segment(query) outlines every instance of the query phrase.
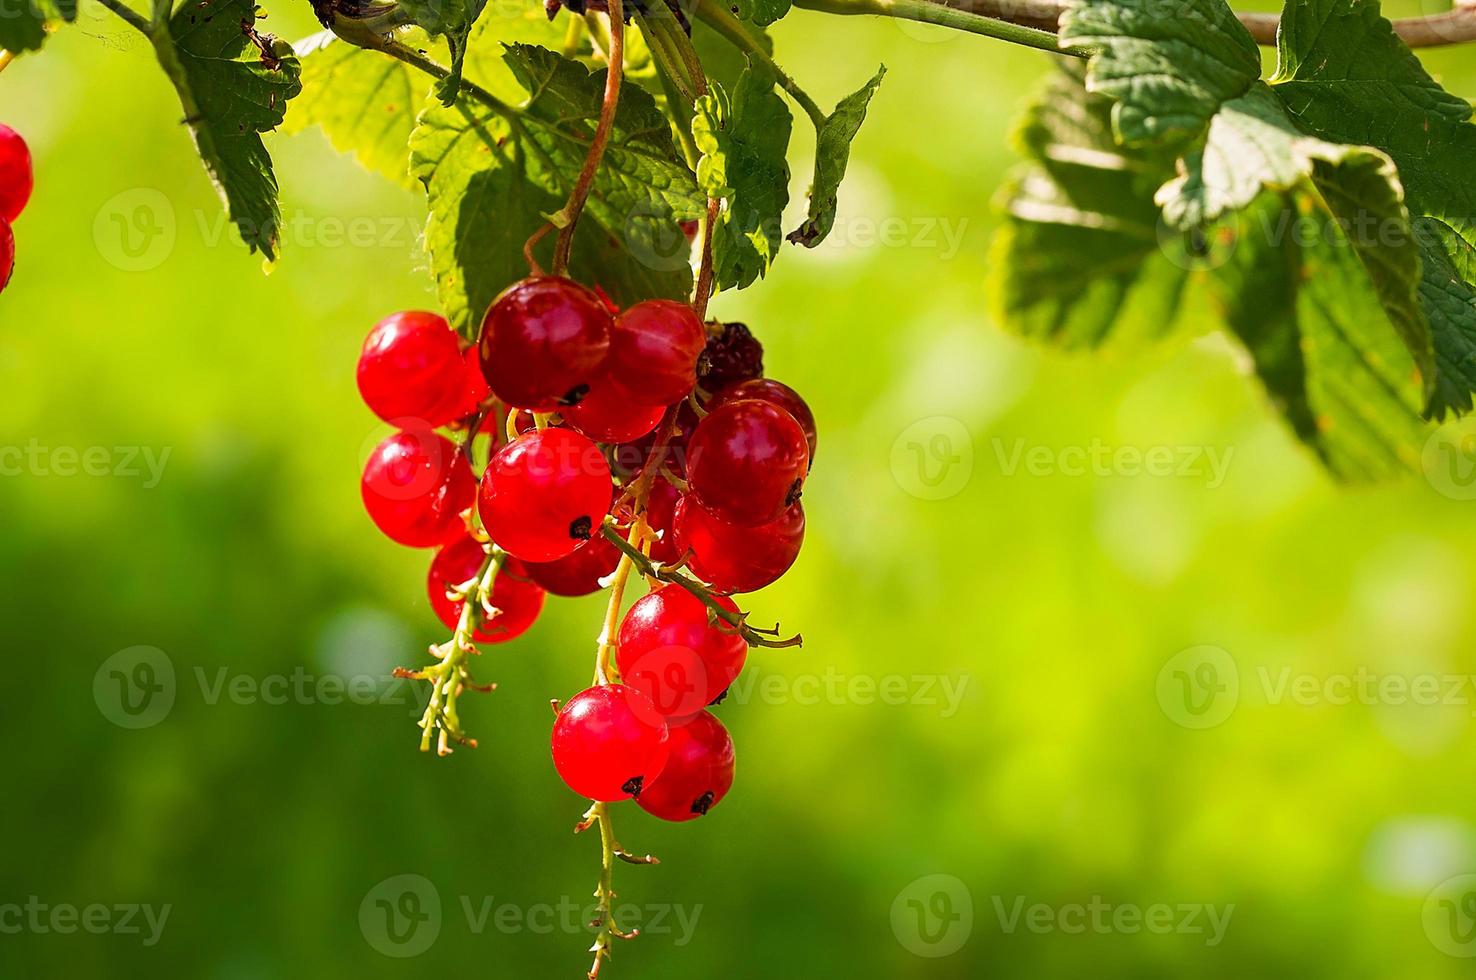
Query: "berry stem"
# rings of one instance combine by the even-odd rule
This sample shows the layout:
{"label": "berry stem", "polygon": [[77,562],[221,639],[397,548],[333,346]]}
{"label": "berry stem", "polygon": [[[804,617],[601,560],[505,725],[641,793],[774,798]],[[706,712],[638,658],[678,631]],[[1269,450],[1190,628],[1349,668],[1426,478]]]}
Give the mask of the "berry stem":
{"label": "berry stem", "polygon": [[111,11],[131,26],[146,35],[152,35],[152,28],[148,21],[136,12],[118,0],[99,0],[102,6]]}
{"label": "berry stem", "polygon": [[624,40],[624,14],[622,0],[607,0],[610,35],[606,84],[600,116],[583,168],[565,205],[551,220],[560,229],[555,249],[553,271],[555,275],[564,275],[567,271],[573,244],[574,235],[610,137],[618,105],[623,72]]}
{"label": "berry stem", "polygon": [[708,304],[713,291],[714,268],[713,251],[714,228],[718,218],[721,203],[719,198],[708,198],[706,211],[702,221],[702,242],[698,277],[695,285],[693,307],[699,320],[705,321]]}
{"label": "berry stem", "polygon": [[644,576],[664,582],[678,585],[703,602],[714,616],[728,625],[752,646],[772,648],[802,647],[802,635],[779,639],[777,630],[761,630],[747,625],[745,614],[730,612],[716,602],[711,591],[699,581],[678,571],[673,567],[655,563],[621,536],[612,519],[608,519],[601,532]]}
{"label": "berry stem", "polygon": [[[807,114],[818,131],[828,119],[818,105],[774,60],[725,6],[712,0],[696,0],[696,14],[731,43],[774,73],[780,85]],[[872,13],[879,12],[874,10],[854,11],[825,7],[819,8],[839,13],[859,12]],[[846,7],[848,0],[828,0],[840,9]],[[882,4],[886,0],[870,0],[871,3]]]}
{"label": "berry stem", "polygon": [[3,71],[15,58],[14,54],[8,50],[0,49],[0,71]]}

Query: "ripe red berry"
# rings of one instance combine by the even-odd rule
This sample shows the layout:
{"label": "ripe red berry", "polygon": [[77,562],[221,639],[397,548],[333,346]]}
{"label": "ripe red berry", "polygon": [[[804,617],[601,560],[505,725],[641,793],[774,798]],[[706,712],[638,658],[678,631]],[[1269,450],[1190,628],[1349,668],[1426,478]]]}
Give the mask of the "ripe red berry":
{"label": "ripe red berry", "polygon": [[[537,618],[543,606],[545,597],[543,589],[529,580],[524,568],[518,560],[508,556],[493,581],[491,604],[499,613],[490,619],[484,618],[482,625],[473,634],[473,640],[482,643],[506,642],[523,634]],[[458,627],[464,603],[449,598],[447,590],[464,584],[478,574],[486,558],[486,552],[480,543],[468,535],[464,535],[437,552],[430,567],[427,586],[429,599],[433,610],[444,625],[453,631]]]}
{"label": "ripe red berry", "polygon": [[552,757],[558,774],[577,795],[609,803],[639,795],[644,787],[658,778],[667,760],[669,733],[666,724],[659,719],[644,696],[626,685],[612,684],[589,688],[571,698],[557,715],[551,738]]}
{"label": "ripe red berry", "polygon": [[464,418],[477,412],[485,401],[491,397],[491,392],[481,372],[477,348],[471,345],[462,353],[464,380],[463,394],[456,412],[456,418]]}
{"label": "ripe red berry", "polygon": [[607,369],[613,385],[633,401],[649,405],[669,405],[687,396],[695,386],[697,362],[706,345],[706,331],[695,311],[684,303],[668,300],[650,300],[633,305],[617,318],[612,332]]}
{"label": "ripe red berry", "polygon": [[480,485],[479,514],[488,533],[505,551],[528,562],[547,562],[563,558],[596,533],[610,506],[613,493],[612,479],[608,464],[597,446],[585,437],[566,428],[551,427],[524,434],[498,451],[489,463]]}
{"label": "ripe red berry", "polygon": [[15,255],[15,243],[12,231],[8,222],[0,219],[0,290],[3,290],[8,283],[13,271]]}
{"label": "ripe red berry", "polygon": [[19,216],[28,202],[33,191],[34,179],[31,156],[28,147],[20,135],[7,126],[0,124],[0,220],[12,224]]}
{"label": "ripe red berry", "polygon": [[492,304],[482,322],[479,347],[481,369],[492,391],[508,405],[547,413],[578,402],[587,392],[605,360],[609,346],[612,317],[596,293],[566,278],[544,276],[525,279],[508,288]]}
{"label": "ripe red berry", "polygon": [[559,596],[574,597],[590,594],[600,589],[599,580],[613,573],[622,555],[603,535],[596,533],[590,540],[581,544],[567,556],[550,562],[530,562],[524,564],[529,578],[547,591]]}
{"label": "ripe red berry", "polygon": [[754,527],[741,527],[722,520],[707,512],[694,498],[686,496],[677,504],[674,523],[675,541],[679,553],[687,554],[689,567],[696,575],[717,590],[738,593],[755,591],[779,579],[792,565],[799,553],[804,538],[805,520],[802,505],[798,503],[787,509],[777,520]]}
{"label": "ripe red berry", "polygon": [[445,319],[431,312],[409,311],[394,314],[377,323],[364,342],[357,369],[358,387],[365,402],[380,418],[393,423],[408,420],[433,429],[456,419],[467,395],[466,364],[456,336]]}
{"label": "ripe red berry", "polygon": [[[623,681],[647,697],[661,717],[682,718],[695,714],[725,690],[741,672],[747,655],[747,642],[726,623],[710,614],[706,605],[679,585],[667,585],[653,591],[634,604],[625,617],[619,633],[616,660]],[[727,597],[718,597],[716,602],[727,611],[738,612],[738,607]]]}
{"label": "ripe red berry", "polygon": [[758,378],[742,382],[722,390],[707,407],[712,410],[725,403],[747,398],[754,398],[774,404],[790,413],[801,426],[806,436],[812,466],[817,444],[817,432],[814,416],[807,404],[799,394],[783,383],[768,379]]}
{"label": "ripe red berry", "polygon": [[810,457],[804,431],[791,414],[768,401],[743,399],[726,403],[702,418],[688,446],[687,472],[690,488],[700,502],[714,515],[733,523],[749,527],[771,522],[799,500]]}
{"label": "ripe red berry", "polygon": [[734,780],[735,756],[731,737],[720,721],[709,712],[703,711],[690,721],[670,730],[668,760],[660,776],[646,785],[636,803],[648,813],[668,821],[683,822],[705,815],[725,797]]}
{"label": "ripe red berry", "polygon": [[743,323],[726,323],[720,335],[709,339],[699,362],[699,382],[708,392],[714,392],[742,381],[763,376],[762,346]]}
{"label": "ripe red berry", "polygon": [[366,462],[360,490],[369,515],[382,532],[397,543],[412,547],[433,547],[448,542],[463,532],[465,527],[461,514],[475,502],[476,481],[466,458],[453,443],[429,430],[399,431],[379,444]]}
{"label": "ripe red berry", "polygon": [[593,383],[589,392],[577,405],[561,409],[560,414],[570,427],[596,441],[609,444],[622,443],[641,438],[654,430],[664,416],[665,406],[640,403],[631,399],[611,383],[609,375],[603,375]]}

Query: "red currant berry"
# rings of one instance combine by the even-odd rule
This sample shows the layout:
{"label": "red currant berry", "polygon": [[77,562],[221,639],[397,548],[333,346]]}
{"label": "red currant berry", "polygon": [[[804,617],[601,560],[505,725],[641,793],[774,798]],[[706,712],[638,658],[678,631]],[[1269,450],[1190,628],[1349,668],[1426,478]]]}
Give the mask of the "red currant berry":
{"label": "red currant berry", "polygon": [[706,346],[706,331],[695,311],[684,303],[668,300],[649,300],[632,306],[617,318],[612,332],[607,367],[612,383],[630,399],[648,405],[669,405],[687,396],[695,386],[697,361]]}
{"label": "red currant berry", "polygon": [[497,451],[483,475],[478,511],[490,537],[511,554],[529,562],[549,562],[566,556],[599,532],[599,525],[610,507],[614,487],[609,467],[598,447],[585,437],[566,428],[551,427],[525,434]]}
{"label": "red currant berry", "polygon": [[[473,346],[467,348],[462,354],[465,378],[462,398],[457,411],[456,418],[465,418],[476,413],[491,396],[491,392],[481,372],[477,348]],[[489,418],[494,416],[489,412]]]}
{"label": "red currant berry", "polygon": [[723,324],[723,332],[718,336],[709,339],[699,362],[699,381],[707,391],[713,392],[745,380],[761,377],[763,373],[762,346],[743,323]]}
{"label": "red currant berry", "polygon": [[15,252],[15,242],[10,225],[5,220],[0,220],[0,290],[3,290],[8,283],[14,268]]}
{"label": "red currant berry", "polygon": [[745,398],[753,398],[774,404],[790,413],[801,426],[805,433],[812,466],[817,444],[817,434],[814,416],[807,404],[800,395],[787,385],[777,381],[759,378],[746,381],[722,390],[707,407],[712,410],[723,404]]}
{"label": "red currant berry", "polygon": [[659,776],[668,756],[669,731],[643,695],[625,685],[613,684],[589,688],[571,698],[559,712],[552,730],[551,746],[554,765],[562,780],[578,795],[600,801],[611,802],[639,796],[643,788]]}
{"label": "red currant berry", "polygon": [[751,592],[775,582],[789,569],[798,556],[804,536],[805,520],[802,505],[798,503],[787,509],[777,520],[755,527],[742,527],[728,523],[710,514],[690,495],[677,504],[675,515],[675,541],[678,553],[687,554],[690,570],[717,590],[739,593]]}
{"label": "red currant berry", "polygon": [[[726,623],[712,615],[706,605],[679,585],[666,585],[643,597],[630,608],[620,628],[616,656],[617,666],[625,683],[643,693],[661,716],[680,719],[695,714],[725,690],[741,672],[747,655],[747,642]],[[739,608],[727,597],[717,597],[718,605],[732,613]]]}
{"label": "red currant berry", "polygon": [[433,313],[414,311],[393,314],[378,323],[368,335],[358,362],[357,381],[363,400],[384,421],[412,420],[429,428],[441,427],[456,418],[466,396],[465,362],[456,337],[445,319]]}
{"label": "red currant berry", "polygon": [[666,410],[663,405],[642,404],[633,400],[610,382],[609,376],[605,375],[593,383],[590,392],[576,405],[561,409],[560,414],[570,427],[596,441],[609,444],[628,442],[649,434],[660,422]]}
{"label": "red currant berry", "polygon": [[569,279],[548,276],[527,278],[506,289],[493,303],[483,319],[480,337],[480,365],[491,390],[507,405],[546,413],[577,402],[586,394],[605,359],[609,347],[612,317],[597,294]]}
{"label": "red currant berry", "polygon": [[670,730],[668,761],[660,776],[646,785],[636,803],[648,813],[667,821],[684,822],[705,815],[725,797],[734,780],[735,754],[731,737],[720,721],[709,712],[703,711],[690,721]]}
{"label": "red currant berry", "polygon": [[[498,643],[511,640],[523,634],[537,618],[543,606],[545,597],[543,589],[529,580],[522,564],[510,556],[505,559],[493,582],[491,605],[498,610],[497,616],[486,618],[472,636],[479,643]],[[432,609],[447,628],[454,631],[458,627],[464,604],[447,596],[448,589],[461,586],[478,574],[486,558],[486,552],[480,543],[467,534],[438,551],[430,567],[427,588]]]}
{"label": "red currant berry", "polygon": [[20,135],[7,126],[0,124],[0,220],[12,224],[19,216],[28,202],[33,191],[34,179],[31,156],[28,147]]}
{"label": "red currant berry", "polygon": [[618,565],[621,554],[604,536],[597,533],[590,540],[581,544],[571,553],[563,558],[550,562],[530,562],[525,565],[529,578],[547,591],[559,596],[574,597],[590,594],[600,589],[600,579],[611,574]]}
{"label": "red currant berry", "polygon": [[384,534],[398,543],[412,547],[432,547],[448,542],[466,529],[461,514],[475,503],[476,481],[466,458],[453,443],[429,430],[396,432],[378,445],[366,463],[361,484],[362,497],[370,517]]}
{"label": "red currant berry", "polygon": [[702,418],[688,446],[687,472],[690,487],[700,503],[722,520],[749,527],[771,522],[799,500],[809,461],[808,445],[801,425],[785,410],[767,401],[744,399],[726,403]]}

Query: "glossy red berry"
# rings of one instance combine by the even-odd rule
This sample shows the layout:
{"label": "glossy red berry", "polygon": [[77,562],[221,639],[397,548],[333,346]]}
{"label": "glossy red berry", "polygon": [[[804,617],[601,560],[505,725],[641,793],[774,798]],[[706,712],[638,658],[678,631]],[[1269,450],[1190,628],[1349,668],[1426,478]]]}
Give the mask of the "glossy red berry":
{"label": "glossy red berry", "polygon": [[578,404],[560,410],[561,416],[570,427],[598,442],[609,444],[629,442],[651,433],[660,422],[666,410],[664,405],[643,404],[633,400],[612,384],[608,375],[604,375],[593,383],[589,392]]}
{"label": "glossy red berry", "polygon": [[[464,384],[462,397],[456,412],[456,418],[464,418],[477,412],[491,396],[490,389],[481,373],[478,352],[476,346],[471,346],[462,352]],[[493,418],[493,413],[489,413],[489,418]]]}
{"label": "glossy red berry", "polygon": [[706,334],[703,324],[693,309],[684,303],[668,300],[650,300],[633,305],[617,318],[612,332],[607,369],[612,384],[631,400],[648,405],[669,405],[687,396],[696,384],[697,361],[706,346]]}
{"label": "glossy red berry", "polygon": [[808,467],[809,453],[804,431],[791,414],[773,403],[754,399],[743,399],[726,403],[702,418],[688,446],[687,471],[689,486],[698,499],[713,514],[732,523],[750,527],[773,521],[799,500]]}
{"label": "glossy red berry", "polygon": [[549,592],[559,596],[574,597],[590,594],[600,589],[600,580],[614,571],[621,557],[620,552],[602,535],[596,533],[590,540],[581,544],[569,555],[551,562],[529,562],[524,565],[530,579]]}
{"label": "glossy red berry", "polygon": [[817,445],[817,432],[814,416],[807,404],[799,394],[783,383],[768,379],[758,378],[739,383],[721,391],[707,407],[712,410],[725,403],[747,398],[753,398],[774,404],[790,413],[805,431],[812,466]]}
{"label": "glossy red berry", "polygon": [[[522,635],[536,620],[544,604],[544,590],[529,579],[522,564],[510,556],[505,559],[493,582],[491,605],[498,610],[498,614],[484,621],[472,636],[479,643],[501,643]],[[467,534],[437,552],[430,567],[427,586],[430,603],[437,616],[447,628],[454,631],[458,627],[464,603],[450,598],[447,594],[448,588],[461,586],[478,574],[486,558],[486,553],[482,545]]]}
{"label": "glossy red berry", "polygon": [[[741,672],[747,655],[747,642],[720,618],[710,622],[708,606],[678,585],[666,585],[646,595],[629,609],[619,632],[616,660],[623,681],[643,694],[662,717],[682,718],[695,714],[721,694]],[[738,612],[738,607],[725,596],[716,600],[725,611]]]}
{"label": "glossy red berry", "polygon": [[643,810],[662,819],[674,822],[683,822],[705,815],[725,797],[734,780],[735,756],[732,740],[725,727],[709,712],[703,711],[690,721],[670,730],[668,760],[660,776],[647,783],[636,802]]}
{"label": "glossy red berry", "polygon": [[31,155],[25,142],[19,134],[7,126],[0,124],[0,219],[7,223],[13,223],[24,209],[32,194],[34,183]]}
{"label": "glossy red berry", "polygon": [[544,412],[579,402],[599,373],[608,351],[613,318],[596,293],[566,278],[546,276],[525,279],[508,288],[493,303],[483,319],[479,344],[481,369],[492,391],[507,405]]}
{"label": "glossy red berry", "polygon": [[584,436],[565,428],[550,427],[524,434],[501,449],[493,456],[482,478],[478,510],[488,534],[507,552],[526,561],[545,562],[563,558],[596,533],[611,504],[613,485],[609,467],[598,447]]}
{"label": "glossy red berry", "polygon": [[466,397],[465,361],[456,336],[445,319],[433,313],[417,311],[395,313],[376,324],[364,343],[357,367],[358,386],[365,403],[382,419],[394,423],[414,420],[414,424],[432,428],[443,426],[457,417]]}
{"label": "glossy red berry", "polygon": [[552,730],[551,749],[556,770],[565,783],[578,795],[600,801],[611,802],[639,796],[644,787],[658,778],[667,760],[669,735],[667,725],[658,718],[644,696],[626,685],[612,684],[589,688],[570,699],[559,712]]}
{"label": "glossy red berry", "polygon": [[762,346],[743,323],[724,323],[722,333],[709,339],[699,362],[699,382],[706,391],[715,392],[742,381],[763,376]]}
{"label": "glossy red berry", "polygon": [[369,515],[382,532],[398,543],[412,547],[433,547],[447,542],[464,532],[465,525],[461,515],[475,503],[476,481],[466,457],[451,442],[429,430],[399,431],[379,444],[366,462],[360,490]]}
{"label": "glossy red berry", "polygon": [[802,505],[798,503],[787,509],[777,520],[754,527],[740,527],[720,519],[707,512],[693,497],[683,497],[676,507],[674,526],[677,550],[688,555],[688,566],[694,574],[717,590],[738,593],[755,591],[779,579],[791,566],[798,556],[804,538],[805,518]]}
{"label": "glossy red berry", "polygon": [[15,256],[15,243],[12,231],[9,224],[5,220],[0,220],[0,290],[3,290],[8,283],[13,272]]}

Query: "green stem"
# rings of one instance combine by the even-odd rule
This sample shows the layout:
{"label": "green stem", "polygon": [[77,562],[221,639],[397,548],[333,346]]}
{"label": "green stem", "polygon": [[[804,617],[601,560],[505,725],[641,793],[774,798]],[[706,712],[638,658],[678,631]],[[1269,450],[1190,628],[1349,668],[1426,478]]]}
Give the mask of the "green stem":
{"label": "green stem", "polygon": [[1055,53],[1085,58],[1092,52],[1080,46],[1061,47],[1056,34],[974,13],[931,0],[794,0],[794,5],[800,8],[841,15],[867,15],[882,16],[933,24]]}
{"label": "green stem", "polygon": [[695,11],[698,16],[737,47],[775,73],[780,85],[805,111],[817,130],[823,126],[827,117],[814,100],[796,83],[794,79],[781,69],[772,57],[730,12],[726,7],[714,0],[697,0]]}
{"label": "green stem", "polygon": [[98,0],[104,7],[114,13],[131,26],[146,35],[151,35],[152,27],[146,19],[118,0]]}

